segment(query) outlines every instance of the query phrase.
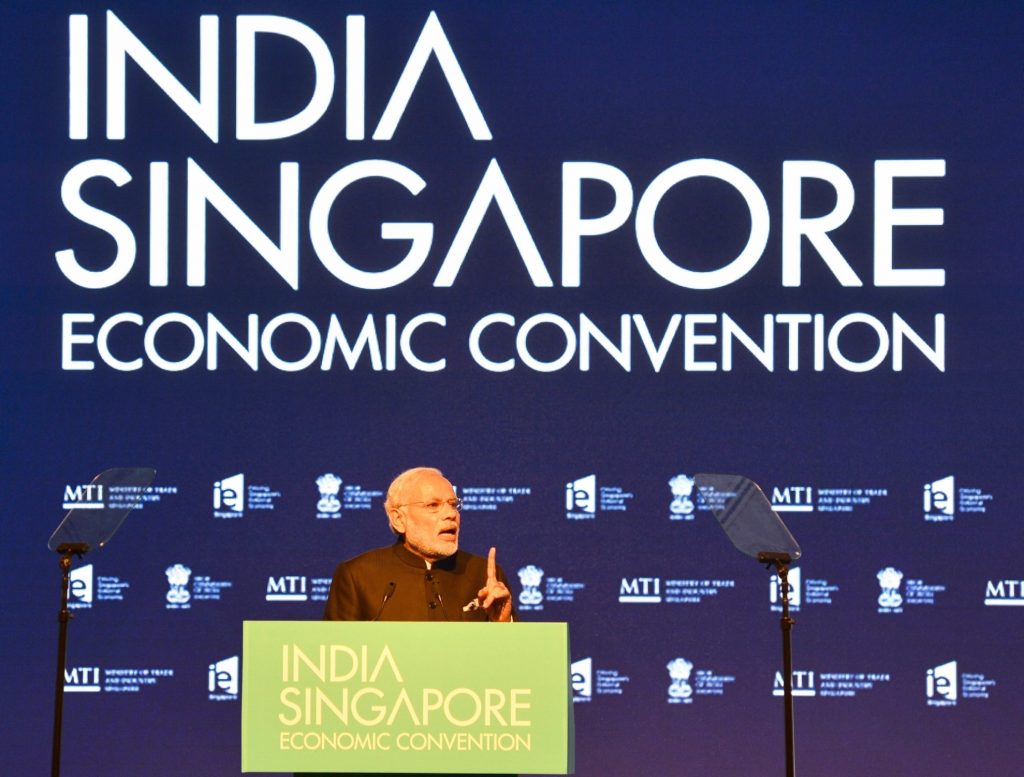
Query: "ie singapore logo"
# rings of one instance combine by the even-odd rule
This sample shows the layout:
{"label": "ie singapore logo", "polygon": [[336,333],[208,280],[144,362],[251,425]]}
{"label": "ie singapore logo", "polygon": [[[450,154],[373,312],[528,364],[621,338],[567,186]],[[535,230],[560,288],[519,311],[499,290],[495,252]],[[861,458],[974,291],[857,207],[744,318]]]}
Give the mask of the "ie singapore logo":
{"label": "ie singapore logo", "polygon": [[238,699],[239,683],[239,657],[235,655],[207,665],[209,701],[229,701]]}
{"label": "ie singapore logo", "polygon": [[927,669],[926,674],[926,694],[928,706],[955,706],[958,698],[958,671],[957,662],[955,660]]}
{"label": "ie singapore logo", "polygon": [[214,515],[218,517],[241,517],[245,507],[245,477],[243,472],[215,482],[213,486],[213,499]]}
{"label": "ie singapore logo", "polygon": [[597,498],[597,492],[596,475],[591,474],[566,483],[566,490],[565,497],[566,517],[570,519],[592,519],[596,516]]}

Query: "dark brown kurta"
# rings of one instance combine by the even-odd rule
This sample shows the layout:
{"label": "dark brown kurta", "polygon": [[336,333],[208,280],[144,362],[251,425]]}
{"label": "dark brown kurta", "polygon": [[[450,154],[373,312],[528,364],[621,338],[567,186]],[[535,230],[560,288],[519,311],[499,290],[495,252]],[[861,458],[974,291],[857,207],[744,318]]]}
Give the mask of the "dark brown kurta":
{"label": "dark brown kurta", "polygon": [[[425,561],[411,552],[399,541],[390,546],[371,550],[339,564],[334,575],[324,615],[324,620],[439,621],[484,621],[488,619],[483,609],[463,610],[465,606],[476,600],[478,592],[486,583],[487,559],[461,550],[449,557],[434,562],[429,570]],[[500,565],[497,571],[498,579],[512,590]]]}
{"label": "dark brown kurta", "polygon": [[[324,615],[324,620],[437,621],[487,621],[485,610],[463,610],[464,606],[477,599],[477,593],[485,584],[487,577],[487,559],[461,550],[447,558],[436,561],[427,570],[426,562],[405,548],[399,539],[394,545],[369,551],[339,564],[334,575]],[[498,565],[496,577],[511,590],[503,570]],[[500,777],[496,775],[474,775],[462,774],[457,777]],[[351,773],[337,777],[363,777]],[[390,777],[383,774],[376,774],[371,777]],[[335,777],[330,774],[316,777]],[[436,774],[429,777],[446,777]]]}

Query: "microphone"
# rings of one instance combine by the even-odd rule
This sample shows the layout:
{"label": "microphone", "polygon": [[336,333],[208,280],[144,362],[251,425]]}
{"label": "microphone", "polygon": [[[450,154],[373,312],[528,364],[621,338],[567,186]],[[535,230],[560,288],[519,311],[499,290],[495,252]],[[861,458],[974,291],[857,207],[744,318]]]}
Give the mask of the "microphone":
{"label": "microphone", "polygon": [[377,621],[381,616],[386,605],[394,594],[396,588],[396,584],[394,581],[390,581],[384,594],[379,608],[372,621]]}
{"label": "microphone", "polygon": [[441,609],[445,620],[449,620],[444,604],[443,599],[439,590],[438,589],[435,593],[437,602]]}
{"label": "microphone", "polygon": [[434,576],[432,572],[428,572],[425,576],[426,581],[430,583],[434,591],[433,598],[428,601],[428,608],[433,609],[436,607],[440,607],[445,620],[449,620],[439,586],[440,581]]}

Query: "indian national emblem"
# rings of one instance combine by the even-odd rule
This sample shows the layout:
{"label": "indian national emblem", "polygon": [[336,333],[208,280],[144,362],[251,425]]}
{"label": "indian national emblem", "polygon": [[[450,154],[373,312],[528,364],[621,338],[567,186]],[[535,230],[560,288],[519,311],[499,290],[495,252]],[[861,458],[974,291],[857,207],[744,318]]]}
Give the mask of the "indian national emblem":
{"label": "indian national emblem", "polygon": [[518,569],[518,575],[522,588],[518,598],[520,603],[525,606],[534,606],[540,604],[543,600],[543,596],[539,588],[544,572],[545,571],[532,564]]}
{"label": "indian national emblem", "polygon": [[678,657],[666,665],[672,682],[668,689],[668,694],[671,699],[687,699],[693,694],[693,689],[688,681],[694,666],[693,663],[682,657]]}
{"label": "indian national emblem", "polygon": [[688,520],[694,512],[694,503],[691,497],[695,479],[684,474],[679,474],[671,479],[668,483],[672,491],[673,497],[670,508],[674,520]]}
{"label": "indian national emblem", "polygon": [[881,607],[892,608],[897,608],[901,606],[903,602],[903,597],[899,592],[899,588],[904,574],[890,565],[876,574],[881,588],[881,592],[878,598],[878,605]]}
{"label": "indian national emblem", "polygon": [[190,594],[187,589],[187,585],[192,572],[191,569],[179,563],[177,563],[164,570],[170,587],[166,597],[167,602],[171,604],[182,604],[187,603],[190,599]]}
{"label": "indian national emblem", "polygon": [[341,503],[338,497],[339,490],[342,483],[342,479],[332,473],[324,473],[316,479],[316,484],[319,490],[320,498],[317,504],[317,508],[318,512],[331,514],[340,512],[341,508]]}

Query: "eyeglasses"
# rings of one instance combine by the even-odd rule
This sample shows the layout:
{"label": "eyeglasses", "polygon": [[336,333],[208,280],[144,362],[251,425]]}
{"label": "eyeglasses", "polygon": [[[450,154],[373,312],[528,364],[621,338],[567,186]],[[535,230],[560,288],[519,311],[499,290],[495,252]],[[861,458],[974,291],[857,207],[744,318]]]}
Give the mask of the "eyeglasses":
{"label": "eyeglasses", "polygon": [[428,501],[424,501],[407,503],[396,506],[401,507],[416,505],[422,506],[425,511],[431,514],[436,514],[440,512],[443,506],[447,506],[453,509],[457,512],[461,511],[464,502],[458,498],[446,500],[435,499]]}

